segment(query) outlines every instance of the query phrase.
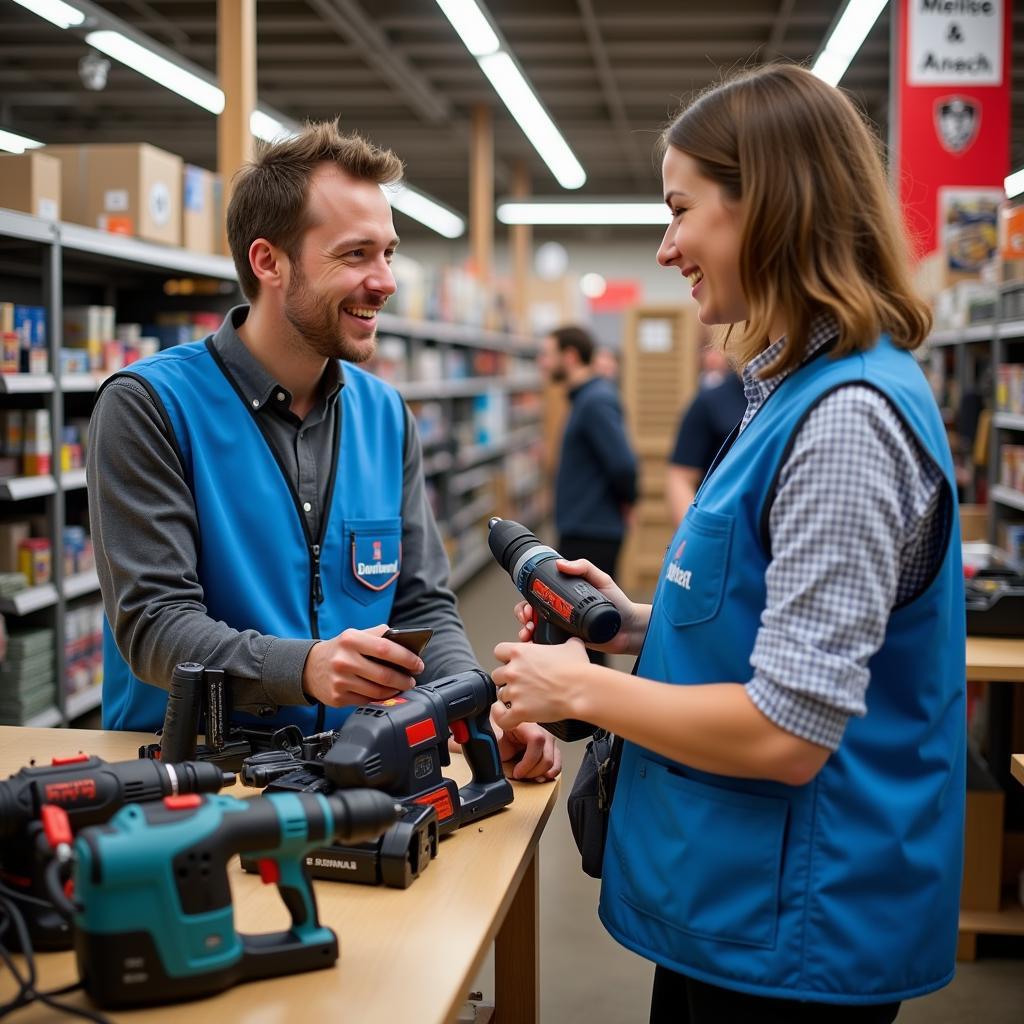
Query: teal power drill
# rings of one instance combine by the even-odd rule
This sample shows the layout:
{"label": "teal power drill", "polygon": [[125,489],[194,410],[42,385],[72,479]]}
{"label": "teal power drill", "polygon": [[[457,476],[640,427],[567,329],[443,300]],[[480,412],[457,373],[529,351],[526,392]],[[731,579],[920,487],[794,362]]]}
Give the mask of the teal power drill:
{"label": "teal power drill", "polygon": [[[181,795],[156,802],[123,807],[107,824],[81,829],[74,841],[75,949],[79,973],[87,993],[100,1007],[121,1007],[170,1002],[213,994],[239,982],[332,966],[339,956],[336,933],[319,923],[314,896],[303,866],[306,853],[334,842],[355,843],[376,839],[397,820],[402,808],[377,790],[355,789],[331,794],[277,793],[246,800],[225,796]],[[241,935],[235,931],[226,863],[239,851],[255,859],[264,883],[275,883],[292,919],[288,932]]]}

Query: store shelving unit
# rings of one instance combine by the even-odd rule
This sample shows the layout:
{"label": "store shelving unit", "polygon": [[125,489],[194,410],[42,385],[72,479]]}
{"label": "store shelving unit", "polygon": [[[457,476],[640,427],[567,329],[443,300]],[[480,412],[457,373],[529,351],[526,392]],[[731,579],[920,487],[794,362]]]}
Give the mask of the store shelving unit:
{"label": "store shelving unit", "polygon": [[[58,690],[56,706],[34,717],[28,724],[42,726],[65,724],[100,705],[99,687],[66,696],[62,690],[66,672],[64,620],[68,602],[99,591],[96,572],[64,576],[63,526],[66,516],[65,496],[86,488],[85,470],[60,471],[59,447],[68,395],[85,402],[104,380],[104,374],[60,374],[64,296],[67,287],[98,289],[104,304],[115,305],[134,289],[146,287],[158,303],[164,281],[175,276],[236,282],[231,259],[161,246],[76,225],[50,222],[0,209],[0,297],[7,283],[16,281],[15,295],[47,309],[50,373],[0,375],[0,407],[8,395],[23,403],[37,396],[36,406],[49,409],[54,448],[53,475],[0,479],[0,505],[41,499],[51,530],[53,581],[0,600],[0,612],[13,620],[26,616],[53,626]],[[473,326],[417,321],[382,313],[379,333],[405,339],[409,346],[482,350],[501,359],[503,372],[439,380],[409,380],[395,385],[409,403],[436,402],[444,413],[445,433],[425,443],[424,473],[438,494],[438,522],[452,558],[452,586],[459,587],[491,560],[481,522],[491,513],[518,517],[536,525],[547,511],[539,473],[513,472],[513,462],[540,444],[540,418],[528,410],[511,409],[503,435],[478,441],[464,429],[455,430],[481,396],[512,396],[540,390],[534,359],[537,350],[533,341]]]}

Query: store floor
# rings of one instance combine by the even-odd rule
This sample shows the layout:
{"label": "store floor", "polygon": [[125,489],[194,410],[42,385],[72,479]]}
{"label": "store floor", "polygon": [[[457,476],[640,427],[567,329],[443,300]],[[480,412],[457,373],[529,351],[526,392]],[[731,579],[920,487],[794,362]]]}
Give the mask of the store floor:
{"label": "store floor", "polygon": [[[596,915],[599,883],[583,874],[565,815],[564,802],[582,753],[583,744],[564,744],[564,778],[559,799],[540,843],[541,1024],[646,1024],[652,971],[650,964],[619,946],[608,936]],[[986,955],[986,939],[979,940],[979,959],[973,963],[959,964],[955,980],[946,989],[906,1004],[898,1017],[899,1024],[963,1024],[984,1020],[985,1024],[1021,1024],[1024,1014],[1024,944],[1014,941],[1015,960]],[[460,608],[478,657],[485,667],[494,667],[493,648],[496,643],[514,637],[515,627],[511,612],[515,595],[507,576],[496,566],[487,568],[461,590]],[[493,998],[493,964],[488,960],[475,983],[489,1001]],[[631,668],[631,661],[622,658],[622,667]]]}

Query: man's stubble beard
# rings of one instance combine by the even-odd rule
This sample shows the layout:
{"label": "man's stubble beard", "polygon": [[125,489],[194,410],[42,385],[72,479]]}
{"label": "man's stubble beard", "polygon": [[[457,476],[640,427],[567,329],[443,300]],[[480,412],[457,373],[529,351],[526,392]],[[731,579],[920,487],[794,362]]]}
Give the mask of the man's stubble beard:
{"label": "man's stubble beard", "polygon": [[328,359],[339,359],[354,363],[364,363],[376,353],[376,337],[375,333],[365,340],[358,342],[347,337],[338,315],[328,300],[311,293],[304,275],[296,261],[292,263],[293,272],[284,301],[284,315],[303,343],[319,356]]}

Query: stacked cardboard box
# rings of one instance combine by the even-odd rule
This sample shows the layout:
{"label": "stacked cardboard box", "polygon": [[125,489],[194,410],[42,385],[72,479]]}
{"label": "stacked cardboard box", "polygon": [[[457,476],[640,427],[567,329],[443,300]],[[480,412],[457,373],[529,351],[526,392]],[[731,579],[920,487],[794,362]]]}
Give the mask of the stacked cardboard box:
{"label": "stacked cardboard box", "polygon": [[19,725],[55,705],[55,662],[53,629],[45,628],[10,633],[7,656],[0,671],[0,724]]}
{"label": "stacked cardboard box", "polygon": [[629,433],[639,460],[639,496],[634,521],[619,563],[620,583],[636,598],[648,597],[654,588],[673,529],[665,492],[665,478],[680,414],[696,392],[699,369],[699,352],[701,336],[695,304],[658,308],[641,307],[630,312],[623,354],[623,400]]}

